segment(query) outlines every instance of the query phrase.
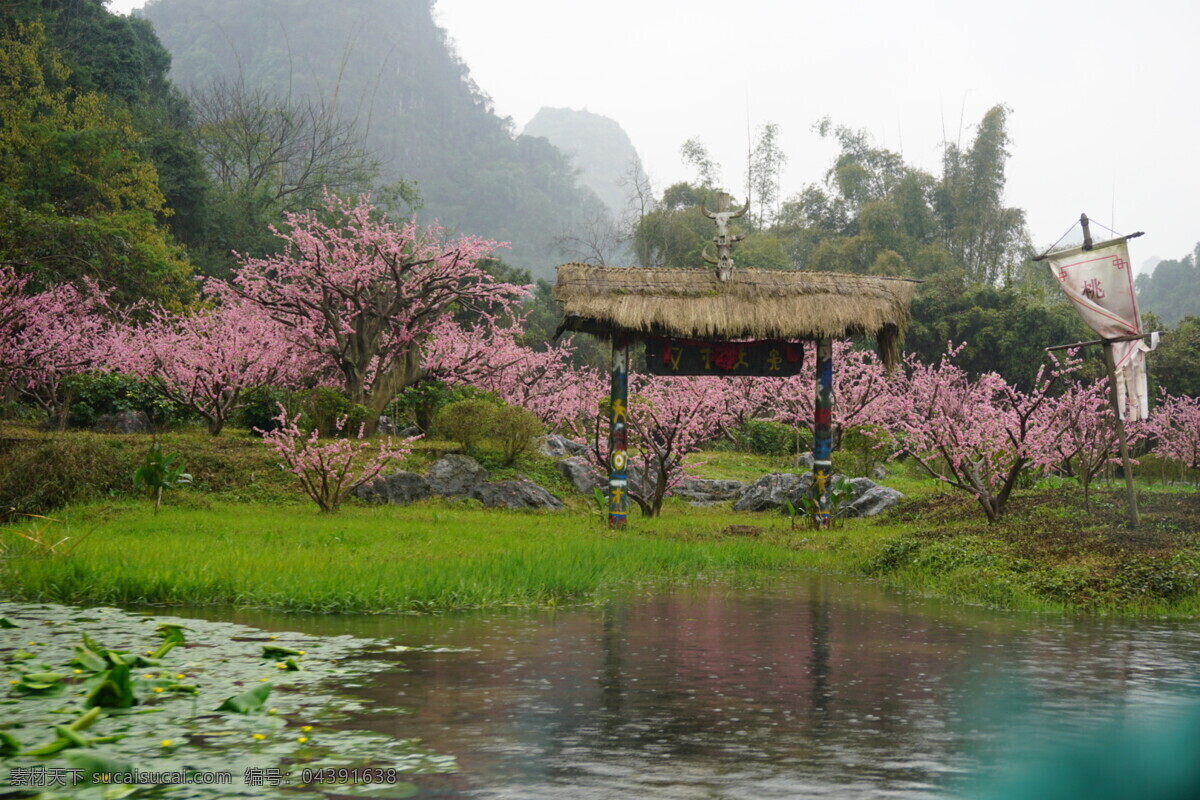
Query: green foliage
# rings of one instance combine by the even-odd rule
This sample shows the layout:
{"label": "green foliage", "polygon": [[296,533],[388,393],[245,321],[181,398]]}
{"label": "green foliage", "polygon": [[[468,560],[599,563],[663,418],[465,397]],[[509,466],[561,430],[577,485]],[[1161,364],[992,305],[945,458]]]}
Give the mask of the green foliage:
{"label": "green foliage", "polygon": [[101,417],[127,411],[144,413],[157,427],[176,426],[197,419],[190,412],[167,400],[148,383],[128,375],[109,372],[94,372],[68,376],[64,381],[65,393],[71,398],[69,406],[69,424],[78,427],[94,427]]}
{"label": "green foliage", "polygon": [[448,403],[437,412],[432,428],[439,436],[458,443],[465,452],[472,452],[483,439],[491,437],[494,433],[499,412],[501,407],[496,403],[485,399],[468,399]]}
{"label": "green foliage", "polygon": [[1172,328],[1165,333],[1155,351],[1147,360],[1150,374],[1156,385],[1175,395],[1200,396],[1200,316],[1185,316]]}
{"label": "green foliage", "polygon": [[893,450],[888,446],[891,438],[884,428],[874,425],[863,425],[844,429],[841,433],[839,441],[839,449],[843,452],[846,465],[852,475],[871,477],[876,467],[883,464],[891,455]]}
{"label": "green foliage", "polygon": [[463,400],[480,399],[497,406],[501,401],[493,393],[480,390],[474,387],[450,385],[440,381],[423,381],[418,384],[406,387],[384,411],[396,421],[404,420],[411,423],[424,433],[433,432],[436,414],[446,405]]}
{"label": "green foliage", "polygon": [[775,421],[759,419],[750,419],[738,425],[732,432],[740,449],[751,454],[773,456],[785,456],[800,452],[805,446],[805,437],[799,429]]}
{"label": "green foliage", "polygon": [[545,427],[533,413],[522,407],[506,405],[494,408],[489,437],[500,443],[504,465],[511,465],[522,455],[532,451],[534,437],[545,434]]}
{"label": "green foliage", "polygon": [[290,408],[301,413],[300,427],[303,431],[310,432],[315,429],[325,436],[331,435],[337,428],[338,421],[345,418],[345,423],[342,427],[342,436],[356,437],[360,427],[368,422],[370,412],[364,405],[354,403],[338,390],[328,387],[318,387],[293,393],[290,399]]}
{"label": "green foliage", "polygon": [[275,430],[278,426],[277,416],[280,412],[280,406],[290,407],[292,400],[292,393],[284,389],[268,386],[260,386],[245,391],[243,395],[244,401],[239,411],[239,421],[242,426],[249,429],[256,435]]}
{"label": "green foliage", "polygon": [[1139,307],[1143,313],[1151,312],[1168,325],[1175,325],[1186,317],[1200,318],[1200,243],[1196,244],[1194,251],[1182,258],[1160,261],[1151,273],[1139,275],[1136,279],[1135,286]]}
{"label": "green foliage", "polygon": [[0,31],[0,215],[0,260],[14,262],[46,282],[93,276],[114,287],[117,301],[148,299],[170,302],[189,297],[194,291],[184,257],[158,220],[166,212],[155,166],[140,153],[139,136],[126,112],[112,106],[104,96],[64,86],[70,73],[51,44],[42,25],[35,23]]}
{"label": "green foliage", "polygon": [[26,514],[45,514],[67,505],[101,497],[127,489],[129,477],[137,459],[132,450],[122,450],[119,444],[101,438],[76,435],[62,435],[49,438],[7,439],[0,446],[0,517],[14,512]]}
{"label": "green foliage", "polygon": [[145,489],[154,497],[154,511],[157,515],[161,502],[162,494],[164,490],[192,483],[192,476],[184,471],[184,467],[177,453],[165,453],[160,443],[155,443],[146,454],[143,464],[133,472],[133,483],[135,491]]}

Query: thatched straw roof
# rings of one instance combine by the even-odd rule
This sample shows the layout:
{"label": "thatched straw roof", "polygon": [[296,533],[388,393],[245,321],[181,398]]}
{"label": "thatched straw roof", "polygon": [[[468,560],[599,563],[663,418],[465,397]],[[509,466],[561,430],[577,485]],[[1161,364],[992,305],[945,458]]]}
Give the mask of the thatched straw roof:
{"label": "thatched straw roof", "polygon": [[757,339],[805,340],[864,335],[875,338],[883,361],[892,367],[899,361],[899,337],[911,318],[909,309],[916,282],[907,279],[825,272],[736,269],[728,282],[719,281],[714,269],[616,268],[573,263],[559,266],[554,296],[563,304],[564,318],[559,330],[582,331],[608,337],[616,335],[657,335],[706,340]]}

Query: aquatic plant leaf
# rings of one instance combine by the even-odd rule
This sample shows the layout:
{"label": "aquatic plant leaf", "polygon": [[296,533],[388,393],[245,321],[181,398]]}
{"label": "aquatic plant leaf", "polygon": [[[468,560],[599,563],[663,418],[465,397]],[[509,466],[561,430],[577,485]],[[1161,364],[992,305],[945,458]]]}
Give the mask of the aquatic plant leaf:
{"label": "aquatic plant leaf", "polygon": [[5,617],[0,617],[0,629],[8,629],[19,628],[20,626],[12,621]]}
{"label": "aquatic plant leaf", "polygon": [[261,710],[272,689],[271,683],[263,683],[263,684],[247,692],[226,699],[216,710],[221,711],[231,711],[235,713],[244,714],[252,713]]}
{"label": "aquatic plant leaf", "polygon": [[106,673],[102,674],[102,681],[87,698],[84,706],[91,707],[118,708],[129,708],[138,703],[133,691],[129,666],[123,663],[115,666]]}
{"label": "aquatic plant leaf", "polygon": [[132,773],[134,769],[130,762],[116,759],[99,754],[81,751],[66,753],[65,758],[72,768],[82,770],[81,784],[108,783],[102,776],[126,773]]}
{"label": "aquatic plant leaf", "polygon": [[0,731],[0,757],[13,755],[21,750],[21,745],[19,741],[10,734],[4,731]]}
{"label": "aquatic plant leaf", "polygon": [[277,659],[289,656],[302,655],[305,653],[300,650],[274,645],[263,646],[263,658],[272,658]]}
{"label": "aquatic plant leaf", "polygon": [[108,663],[104,657],[88,648],[86,645],[79,645],[75,646],[76,657],[69,663],[93,672],[100,672],[108,669]]}

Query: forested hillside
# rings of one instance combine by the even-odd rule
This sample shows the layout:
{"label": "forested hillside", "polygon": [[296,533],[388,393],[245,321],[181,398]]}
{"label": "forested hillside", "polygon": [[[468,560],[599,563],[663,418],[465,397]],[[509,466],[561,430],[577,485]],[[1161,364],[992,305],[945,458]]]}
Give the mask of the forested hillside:
{"label": "forested hillside", "polygon": [[172,56],[172,76],[179,85],[213,103],[237,91],[265,93],[279,105],[285,102],[317,104],[322,114],[335,116],[379,168],[376,184],[393,185],[399,180],[415,183],[422,217],[471,233],[512,243],[504,259],[546,276],[557,260],[555,240],[605,213],[603,202],[577,182],[570,159],[542,138],[516,135],[511,120],[496,115],[486,94],[474,83],[435,21],[431,0],[355,0],[339,4],[316,0],[154,0],[143,10]]}
{"label": "forested hillside", "polygon": [[1139,275],[1135,283],[1140,309],[1153,313],[1166,324],[1174,325],[1187,316],[1200,316],[1200,242],[1193,252],[1179,259],[1159,261],[1152,273]]}

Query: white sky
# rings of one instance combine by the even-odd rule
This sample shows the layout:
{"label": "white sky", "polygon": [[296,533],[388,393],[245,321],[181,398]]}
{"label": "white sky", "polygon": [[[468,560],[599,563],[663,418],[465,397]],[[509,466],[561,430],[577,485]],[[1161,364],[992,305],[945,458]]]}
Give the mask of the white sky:
{"label": "white sky", "polygon": [[[678,156],[682,141],[696,136],[709,147],[731,192],[742,194],[748,125],[778,122],[788,162],[782,179],[785,197],[823,176],[836,150],[810,130],[819,118],[870,131],[877,142],[936,175],[942,140],[969,142],[983,113],[998,102],[1011,107],[1007,203],[1026,209],[1035,245],[1048,247],[1081,213],[1124,233],[1143,229],[1148,235],[1132,243],[1133,262],[1183,257],[1200,239],[1200,4],[1190,0],[1144,0],[1138,3],[1011,0],[1001,3],[872,0],[868,2],[665,0],[605,0],[596,4],[558,0],[438,0],[435,12],[479,85],[520,129],[542,106],[582,108],[614,118],[628,132],[657,188],[692,177]],[[144,0],[114,0],[109,7],[121,12],[144,5]]]}

